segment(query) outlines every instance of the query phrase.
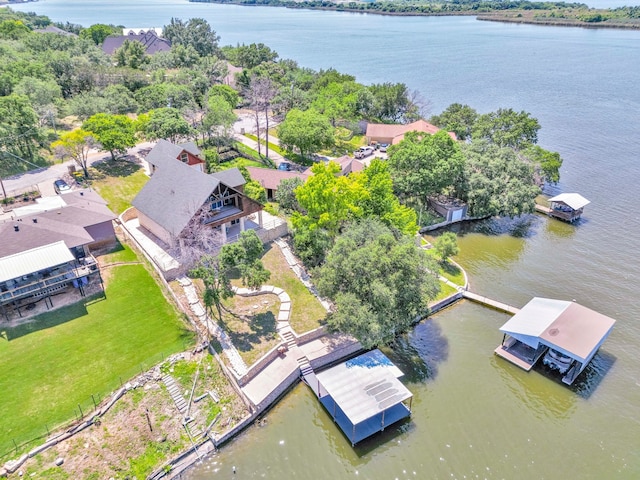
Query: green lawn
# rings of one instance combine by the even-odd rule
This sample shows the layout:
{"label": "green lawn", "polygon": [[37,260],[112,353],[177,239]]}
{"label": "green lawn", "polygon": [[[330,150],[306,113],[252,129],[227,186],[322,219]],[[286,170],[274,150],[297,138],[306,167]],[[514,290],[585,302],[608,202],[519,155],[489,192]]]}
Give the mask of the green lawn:
{"label": "green lawn", "polygon": [[93,407],[91,394],[98,400],[120,386],[120,378],[125,382],[143,368],[147,369],[164,356],[182,350],[192,342],[192,333],[186,330],[175,308],[167,302],[158,286],[142,264],[110,267],[106,275],[109,279],[105,299],[97,298],[85,306],[81,303],[62,308],[39,316],[34,321],[15,328],[4,328],[0,340],[0,413],[0,455],[13,447],[13,438],[19,444],[46,433],[45,424],[50,427],[73,419],[80,403],[86,415]]}
{"label": "green lawn", "polygon": [[[284,156],[288,153],[279,146],[270,142],[267,142],[263,139],[261,137],[260,141],[260,145],[264,146],[268,143],[269,149],[269,150],[277,153],[283,156]],[[255,141],[258,142],[258,138],[256,135],[250,134],[245,134],[246,137]]]}
{"label": "green lawn", "polygon": [[326,311],[317,298],[313,296],[288,265],[283,255],[278,247],[272,243],[266,246],[266,252],[262,259],[265,266],[271,272],[271,276],[267,283],[283,289],[289,294],[292,302],[292,309],[290,319],[290,323],[295,332],[299,334],[317,328],[324,323],[327,314]]}
{"label": "green lawn", "polygon": [[433,302],[437,302],[444,299],[449,296],[457,292],[457,290],[451,286],[441,281],[440,284],[441,289],[439,293],[433,301]]}
{"label": "green lawn", "polygon": [[149,179],[149,178],[139,166],[123,160],[119,160],[115,163],[109,160],[96,165],[91,173],[91,177],[95,179],[91,182],[91,186],[106,200],[110,209],[118,215],[131,206],[131,202]]}

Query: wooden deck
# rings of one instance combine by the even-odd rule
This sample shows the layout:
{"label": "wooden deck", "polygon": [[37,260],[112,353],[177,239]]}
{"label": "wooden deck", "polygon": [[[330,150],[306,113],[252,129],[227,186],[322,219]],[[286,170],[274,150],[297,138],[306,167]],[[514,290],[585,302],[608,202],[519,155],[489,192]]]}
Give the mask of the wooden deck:
{"label": "wooden deck", "polygon": [[500,311],[514,315],[520,311],[520,309],[488,298],[468,291],[463,291],[462,294],[463,298],[466,298],[470,300]]}
{"label": "wooden deck", "polygon": [[535,207],[535,209],[537,212],[549,215],[551,213],[551,209],[547,207],[542,205],[536,204]]}
{"label": "wooden deck", "polygon": [[503,345],[499,345],[494,351],[495,354],[503,358],[521,368],[526,371],[530,371],[536,362],[530,363],[506,350]]}

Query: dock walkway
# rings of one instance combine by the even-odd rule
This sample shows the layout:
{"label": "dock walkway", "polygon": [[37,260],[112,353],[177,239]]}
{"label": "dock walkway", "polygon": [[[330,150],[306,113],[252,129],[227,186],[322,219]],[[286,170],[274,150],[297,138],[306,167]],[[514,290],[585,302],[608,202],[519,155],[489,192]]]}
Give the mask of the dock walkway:
{"label": "dock walkway", "polygon": [[462,293],[462,297],[500,311],[514,315],[521,310],[517,308],[488,298],[471,292],[465,289]]}

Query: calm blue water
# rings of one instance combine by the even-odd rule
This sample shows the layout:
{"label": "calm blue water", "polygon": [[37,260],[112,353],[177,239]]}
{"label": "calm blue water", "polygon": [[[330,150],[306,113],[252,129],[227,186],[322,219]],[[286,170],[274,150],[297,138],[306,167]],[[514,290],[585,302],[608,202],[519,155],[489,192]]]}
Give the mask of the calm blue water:
{"label": "calm blue water", "polygon": [[[460,260],[470,274],[473,290],[520,307],[534,295],[575,300],[619,320],[578,391],[569,390],[535,373],[526,374],[495,358],[492,353],[501,338],[496,329],[506,320],[503,315],[466,303],[448,310],[409,334],[391,355],[409,372],[408,386],[415,394],[412,422],[359,449],[353,451],[308,391],[299,386],[270,413],[267,428],[251,429],[191,475],[193,479],[229,476],[231,464],[246,478],[554,478],[640,479],[640,309],[638,302],[640,227],[638,208],[640,172],[640,32],[527,26],[482,22],[469,18],[385,17],[345,13],[197,4],[166,0],[129,2],[121,0],[111,2],[47,0],[15,8],[46,14],[53,19],[89,25],[100,22],[139,26],[163,26],[173,17],[206,17],[226,44],[264,42],[284,56],[314,69],[333,67],[355,75],[360,83],[403,82],[430,101],[435,114],[453,102],[467,103],[482,112],[504,107],[526,110],[541,121],[540,145],[560,152],[564,160],[561,184],[548,189],[549,193],[577,191],[592,201],[581,224],[573,227],[535,215],[513,222],[490,222],[462,235]],[[605,0],[598,6],[619,5]]]}

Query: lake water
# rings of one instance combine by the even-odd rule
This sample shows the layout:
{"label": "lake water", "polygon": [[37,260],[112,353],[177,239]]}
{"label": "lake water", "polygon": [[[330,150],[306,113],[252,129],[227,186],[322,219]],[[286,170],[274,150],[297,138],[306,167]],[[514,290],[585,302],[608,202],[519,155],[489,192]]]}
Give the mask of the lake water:
{"label": "lake water", "polygon": [[546,27],[480,22],[468,17],[435,18],[385,17],[345,13],[197,4],[166,0],[126,2],[48,0],[14,8],[48,14],[52,19],[87,24],[102,22],[139,26],[163,26],[173,17],[204,17],[222,37],[222,44],[264,42],[284,56],[314,69],[331,67],[356,75],[359,82],[404,82],[430,100],[434,114],[454,102],[466,103],[483,112],[505,107],[528,111],[541,121],[540,145],[562,153],[561,183],[548,189],[548,193],[577,191],[592,201],[581,224],[572,226],[535,215],[512,221],[488,221],[460,234],[460,261],[469,273],[473,291],[519,307],[536,295],[573,300],[617,319],[616,328],[586,373],[572,390],[534,372],[526,373],[492,355],[501,338],[498,329],[507,316],[464,302],[433,317],[402,339],[389,354],[407,373],[407,385],[415,394],[411,421],[353,449],[305,386],[298,386],[268,414],[266,427],[250,429],[187,475],[191,479],[232,478],[231,465],[237,466],[237,478],[311,479],[326,478],[409,478],[640,479],[640,310],[638,303],[640,228],[638,201],[640,190],[640,32]]}

